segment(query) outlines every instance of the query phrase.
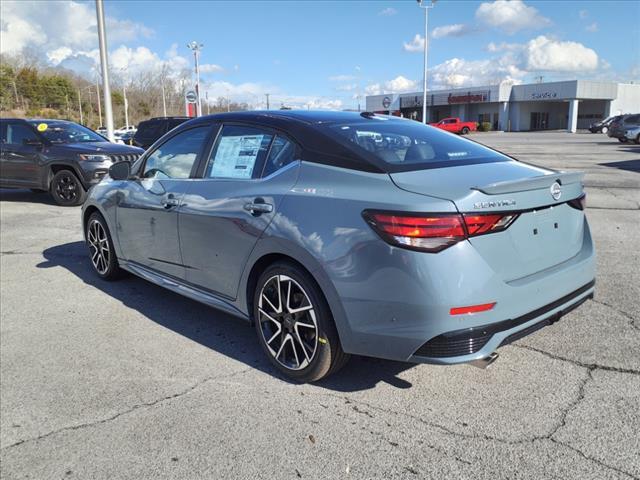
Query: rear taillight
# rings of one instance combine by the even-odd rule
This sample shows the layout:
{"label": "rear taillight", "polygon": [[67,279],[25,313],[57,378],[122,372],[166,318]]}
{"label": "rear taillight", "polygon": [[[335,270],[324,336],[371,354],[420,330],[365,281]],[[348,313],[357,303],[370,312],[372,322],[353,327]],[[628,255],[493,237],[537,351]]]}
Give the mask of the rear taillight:
{"label": "rear taillight", "polygon": [[457,243],[470,237],[501,231],[507,228],[516,218],[518,214],[497,214],[475,215],[445,214],[412,214],[408,213],[365,211],[363,215],[365,219],[371,226],[386,242],[396,246],[416,250],[435,253],[443,250]]}
{"label": "rear taillight", "polygon": [[583,193],[582,196],[567,202],[570,207],[580,210],[584,210],[586,207],[586,194]]}

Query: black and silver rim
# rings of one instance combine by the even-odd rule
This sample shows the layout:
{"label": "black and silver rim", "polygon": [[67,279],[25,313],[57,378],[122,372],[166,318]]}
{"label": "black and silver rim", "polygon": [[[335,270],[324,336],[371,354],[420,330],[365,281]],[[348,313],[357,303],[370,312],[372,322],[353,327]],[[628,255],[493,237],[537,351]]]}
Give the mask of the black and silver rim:
{"label": "black and silver rim", "polygon": [[308,366],[312,361],[316,353],[318,345],[318,330],[315,309],[307,294],[300,284],[286,275],[275,275],[267,280],[261,290],[258,304],[260,327],[263,338],[268,350],[276,361],[284,367],[291,370],[301,370]]}
{"label": "black and silver rim", "polygon": [[76,199],[77,195],[77,182],[75,178],[70,174],[63,174],[57,179],[56,186],[56,192],[59,197],[66,201],[72,201]]}
{"label": "black and silver rim", "polygon": [[109,267],[110,257],[110,250],[108,238],[105,230],[101,223],[97,220],[94,220],[90,223],[87,236],[89,245],[91,260],[94,267],[99,274],[104,275],[107,271]]}

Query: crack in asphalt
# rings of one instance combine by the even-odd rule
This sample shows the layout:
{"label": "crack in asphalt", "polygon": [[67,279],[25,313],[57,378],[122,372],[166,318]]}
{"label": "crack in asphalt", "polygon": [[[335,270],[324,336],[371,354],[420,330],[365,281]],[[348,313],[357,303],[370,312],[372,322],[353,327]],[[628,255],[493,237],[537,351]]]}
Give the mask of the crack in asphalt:
{"label": "crack in asphalt", "polygon": [[[438,430],[445,434],[466,439],[492,441],[508,445],[521,445],[533,443],[537,441],[550,441],[574,451],[587,460],[592,461],[602,467],[607,468],[637,480],[640,479],[632,474],[615,466],[607,464],[598,459],[591,457],[579,449],[554,438],[559,431],[566,426],[569,414],[577,408],[580,403],[584,400],[587,384],[593,380],[592,371],[597,370],[613,371],[617,373],[640,374],[640,371],[612,367],[595,364],[588,364],[557,356],[532,347],[517,345],[511,345],[515,347],[530,350],[544,355],[552,359],[571,363],[586,370],[586,374],[579,385],[576,398],[561,410],[560,418],[556,425],[547,433],[543,435],[537,435],[520,440],[510,440],[492,435],[474,433],[468,434],[457,431],[442,425],[408,413],[378,406],[360,400],[356,400],[340,395],[328,393],[320,394],[342,400],[346,403],[353,403],[365,406],[369,409],[385,413],[409,418],[427,426]],[[464,463],[469,463],[465,460],[449,454],[448,456]],[[362,409],[352,408],[359,414],[366,413]],[[376,418],[367,410],[366,415],[371,418]],[[447,454],[439,449],[440,453]]]}
{"label": "crack in asphalt", "polygon": [[629,320],[629,324],[635,329],[640,330],[640,326],[636,325],[637,319],[630,314],[614,306],[602,301],[598,300],[592,299],[593,302],[607,307],[613,310]]}
{"label": "crack in asphalt", "polygon": [[226,378],[230,378],[244,373],[254,368],[248,367],[243,369],[229,374],[207,377],[179,392],[159,398],[155,400],[134,405],[109,417],[97,420],[64,427],[51,431],[35,437],[24,439],[4,447],[0,448],[2,452],[24,444],[35,442],[60,433],[69,431],[73,431],[108,423],[129,414],[141,409],[145,409],[183,396],[190,393],[199,387],[211,381]]}
{"label": "crack in asphalt", "polygon": [[571,363],[577,366],[591,370],[601,370],[619,373],[635,375],[640,375],[640,370],[615,367],[593,363],[585,363],[578,360],[572,359],[554,354],[525,344],[512,344],[511,346],[515,348],[525,349],[531,351],[536,352],[552,359]]}

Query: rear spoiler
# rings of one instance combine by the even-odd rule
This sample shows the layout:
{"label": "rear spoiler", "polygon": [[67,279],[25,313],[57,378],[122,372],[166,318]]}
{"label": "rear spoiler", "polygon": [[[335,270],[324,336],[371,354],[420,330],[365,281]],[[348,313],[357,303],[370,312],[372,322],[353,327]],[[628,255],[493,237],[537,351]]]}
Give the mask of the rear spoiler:
{"label": "rear spoiler", "polygon": [[477,190],[489,195],[510,193],[548,188],[556,182],[563,186],[576,183],[582,183],[584,176],[584,172],[555,172],[555,173],[512,181],[498,182],[479,187],[472,187],[473,190]]}

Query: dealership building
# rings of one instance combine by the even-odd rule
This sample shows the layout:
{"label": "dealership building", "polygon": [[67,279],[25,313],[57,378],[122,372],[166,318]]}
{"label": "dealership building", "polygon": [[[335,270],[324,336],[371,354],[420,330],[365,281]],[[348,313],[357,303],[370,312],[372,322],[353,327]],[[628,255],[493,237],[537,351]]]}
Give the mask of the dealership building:
{"label": "dealership building", "polygon": [[[587,128],[591,123],[611,115],[630,113],[640,113],[640,84],[629,84],[582,80],[515,85],[505,82],[497,85],[429,91],[427,97],[427,118],[429,122],[436,122],[447,117],[458,117],[465,121],[489,122],[493,130],[516,131],[543,130],[567,130],[571,132]],[[422,120],[423,92],[366,96],[366,111],[396,115],[418,120]]]}

